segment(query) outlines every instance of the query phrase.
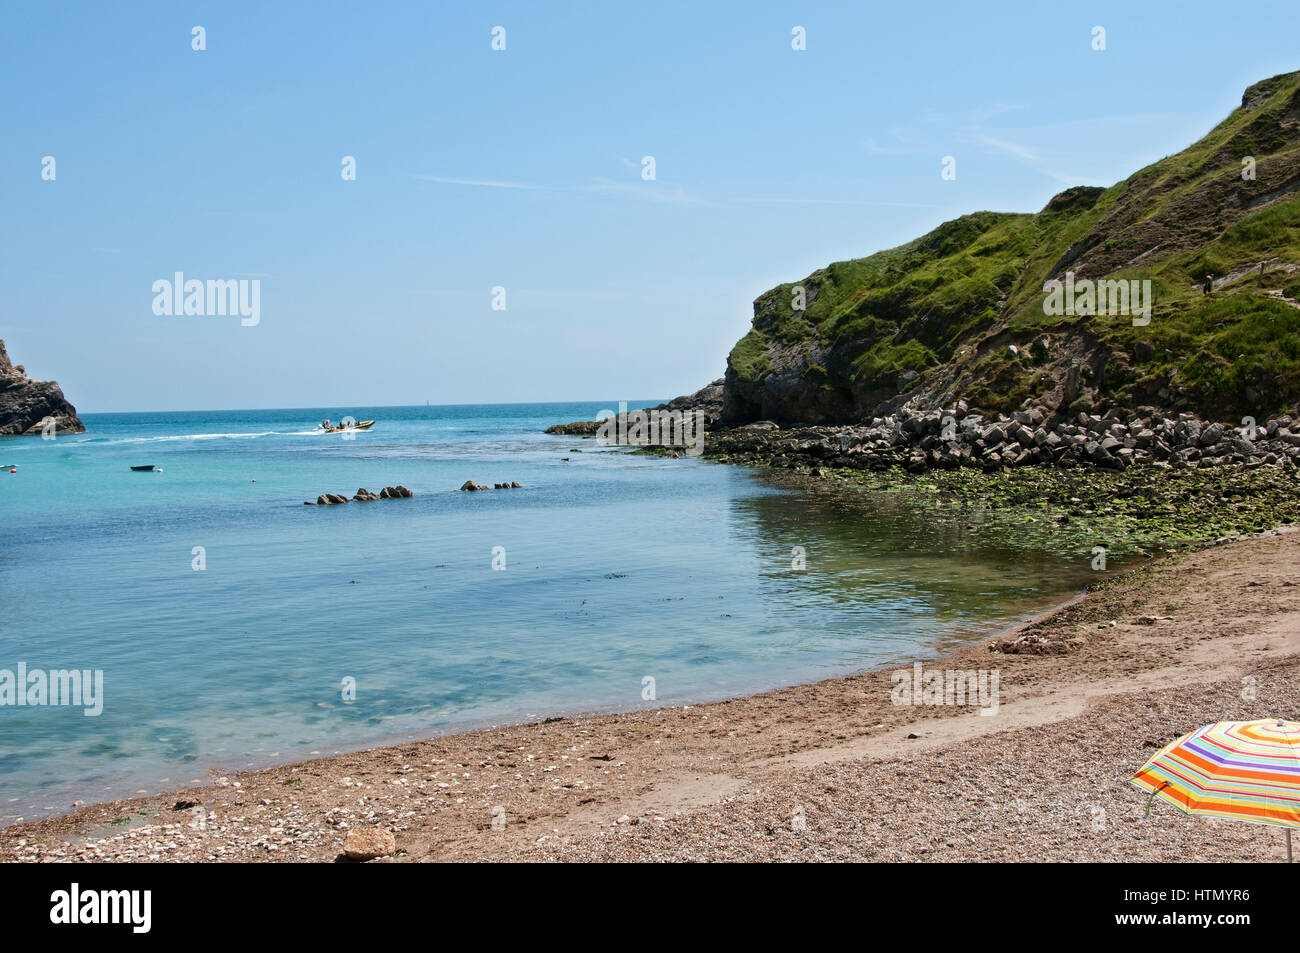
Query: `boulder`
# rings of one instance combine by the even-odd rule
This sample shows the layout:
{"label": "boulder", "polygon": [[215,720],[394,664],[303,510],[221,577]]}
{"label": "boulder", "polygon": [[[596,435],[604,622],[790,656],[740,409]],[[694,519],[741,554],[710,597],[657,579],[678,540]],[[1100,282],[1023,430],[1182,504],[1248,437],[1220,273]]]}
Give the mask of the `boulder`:
{"label": "boulder", "polygon": [[1201,431],[1198,443],[1203,447],[1208,447],[1218,443],[1222,439],[1225,429],[1222,424],[1212,423],[1207,426]]}
{"label": "boulder", "polygon": [[365,861],[394,854],[396,850],[395,835],[390,831],[374,828],[355,828],[348,831],[345,838],[343,849],[344,856],[350,861]]}
{"label": "boulder", "polygon": [[467,480],[460,488],[461,491],[476,491],[478,488],[473,480]]}

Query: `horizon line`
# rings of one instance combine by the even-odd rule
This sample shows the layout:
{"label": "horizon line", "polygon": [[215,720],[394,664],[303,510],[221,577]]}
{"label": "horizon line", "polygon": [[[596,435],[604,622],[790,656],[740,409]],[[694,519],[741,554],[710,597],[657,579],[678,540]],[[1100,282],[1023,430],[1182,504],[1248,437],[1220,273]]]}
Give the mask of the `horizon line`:
{"label": "horizon line", "polygon": [[[318,405],[297,407],[193,408],[173,410],[77,411],[76,417],[99,415],[128,414],[202,413],[235,413],[253,411],[306,411],[347,409],[346,405],[331,406]],[[547,400],[500,402],[480,402],[408,404],[358,404],[353,406],[364,409],[386,409],[476,407],[505,407],[550,404],[609,403],[603,400]],[[621,402],[631,404],[640,402],[625,399],[613,401],[615,405]],[[665,402],[676,398],[669,397],[659,402]]]}

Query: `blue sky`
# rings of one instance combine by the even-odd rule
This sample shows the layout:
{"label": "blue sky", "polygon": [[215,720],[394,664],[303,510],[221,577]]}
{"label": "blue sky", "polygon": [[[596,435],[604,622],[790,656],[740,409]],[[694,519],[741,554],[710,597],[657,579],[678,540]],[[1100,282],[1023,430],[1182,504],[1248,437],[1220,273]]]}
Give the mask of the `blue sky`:
{"label": "blue sky", "polygon": [[[0,14],[0,281],[0,336],[33,376],[57,379],[80,411],[630,399],[687,392],[722,374],[728,349],[746,331],[756,295],[826,264],[900,244],[959,214],[980,209],[1035,211],[1068,184],[1110,184],[1199,138],[1235,106],[1249,83],[1300,67],[1295,0],[1230,7],[1198,0],[1131,3],[906,3],[270,3],[7,4]],[[180,271],[188,278],[261,280],[261,324],[244,328],[237,317],[154,315],[152,283]],[[356,181],[341,179],[342,156],[356,157]],[[807,50],[791,50],[792,27],[806,28]],[[943,156],[956,157],[956,181],[940,178]],[[654,156],[657,180],[642,181],[641,158]],[[191,50],[193,25],[205,27],[206,51]],[[493,286],[506,288],[506,311],[491,310]],[[1091,29],[1106,27],[1106,51],[1093,51]],[[505,27],[506,50],[492,51],[492,27]],[[55,181],[40,177],[45,155],[56,158]]]}

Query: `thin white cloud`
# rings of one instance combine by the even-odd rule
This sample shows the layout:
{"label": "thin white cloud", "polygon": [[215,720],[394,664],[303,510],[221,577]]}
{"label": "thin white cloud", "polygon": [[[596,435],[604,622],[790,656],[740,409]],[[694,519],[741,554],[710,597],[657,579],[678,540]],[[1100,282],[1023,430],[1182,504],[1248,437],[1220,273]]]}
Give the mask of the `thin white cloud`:
{"label": "thin white cloud", "polygon": [[[691,191],[659,181],[623,182],[601,179],[583,186],[547,186],[520,182],[426,175],[414,175],[417,180],[441,184],[549,192],[575,195],[586,194],[606,196],[616,199],[678,205],[694,205],[713,204]],[[808,197],[752,196],[719,200],[726,204],[791,204],[943,209],[952,206],[939,204]]]}
{"label": "thin white cloud", "polygon": [[698,204],[702,201],[694,194],[678,187],[655,181],[631,183],[600,179],[584,186],[552,186],[521,182],[416,174],[414,179],[437,184],[545,192],[561,194],[587,194],[604,195],[620,199],[677,204]]}
{"label": "thin white cloud", "polygon": [[558,191],[549,187],[528,183],[493,180],[463,178],[415,174],[414,179],[440,184],[456,185],[491,188],[539,191]]}
{"label": "thin white cloud", "polygon": [[1088,176],[1081,176],[1061,173],[1045,168],[1038,168],[1037,171],[1067,186],[1075,186],[1079,185],[1107,187],[1111,184]]}
{"label": "thin white cloud", "polygon": [[977,122],[981,122],[1024,109],[1029,108],[1028,104],[1016,103],[994,102],[975,108],[972,118]]}
{"label": "thin white cloud", "polygon": [[627,183],[600,180],[584,187],[578,191],[595,194],[601,194],[631,200],[687,205],[692,204],[700,204],[701,200],[691,193],[681,188],[654,181],[638,183]]}
{"label": "thin white cloud", "polygon": [[748,197],[735,200],[744,203],[800,204],[819,205],[837,205],[912,208],[943,209],[951,206],[933,204],[845,199],[803,198],[776,197]]}
{"label": "thin white cloud", "polygon": [[1005,155],[1022,160],[1036,172],[1066,186],[1089,185],[1108,185],[1090,176],[1080,176],[1060,172],[1045,166],[1041,156],[1031,148],[1010,140],[989,135],[978,129],[968,130],[968,139],[998,154]]}
{"label": "thin white cloud", "polygon": [[1035,162],[1039,159],[1036,154],[1026,147],[1010,141],[990,136],[982,132],[977,131],[972,134],[973,141],[1003,154],[1011,155],[1025,160],[1029,162]]}

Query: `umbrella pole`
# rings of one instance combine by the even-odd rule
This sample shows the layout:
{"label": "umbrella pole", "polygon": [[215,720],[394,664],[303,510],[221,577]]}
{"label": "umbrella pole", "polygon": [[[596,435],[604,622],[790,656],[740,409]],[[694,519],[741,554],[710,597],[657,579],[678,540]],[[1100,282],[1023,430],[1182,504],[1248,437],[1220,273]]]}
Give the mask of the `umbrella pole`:
{"label": "umbrella pole", "polygon": [[1292,844],[1291,829],[1287,827],[1287,853],[1288,863],[1292,863]]}

